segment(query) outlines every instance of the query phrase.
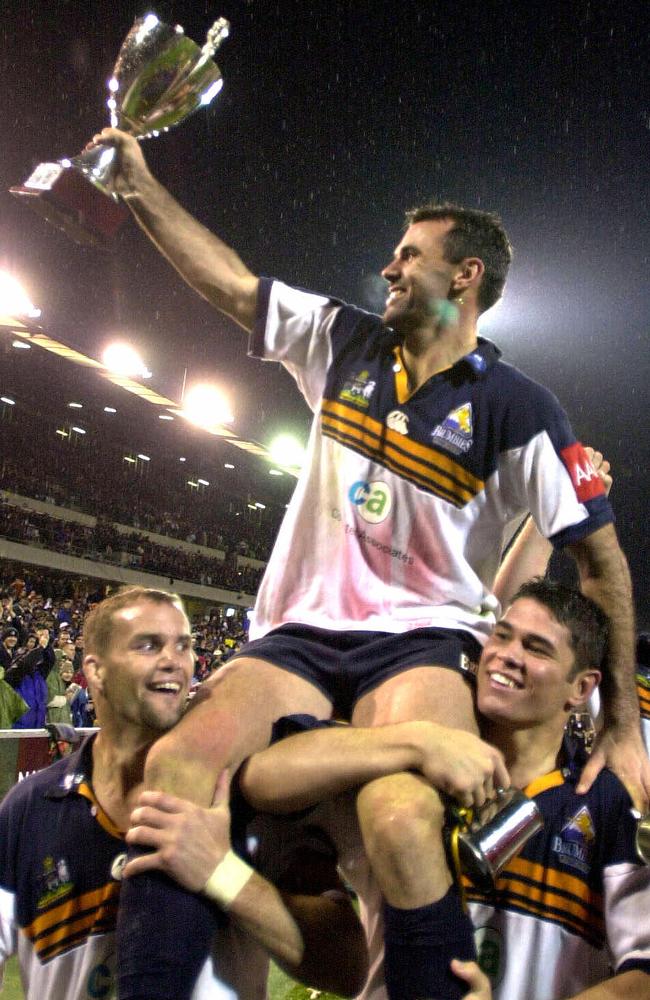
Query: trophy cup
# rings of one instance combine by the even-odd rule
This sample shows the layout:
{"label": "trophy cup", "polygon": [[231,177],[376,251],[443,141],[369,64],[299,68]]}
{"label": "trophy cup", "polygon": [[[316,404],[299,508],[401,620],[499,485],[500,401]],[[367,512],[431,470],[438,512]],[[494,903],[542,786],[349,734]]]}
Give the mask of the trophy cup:
{"label": "trophy cup", "polygon": [[[221,17],[208,30],[206,42],[202,48],[185,36],[182,27],[166,25],[151,13],[136,20],[123,42],[108,86],[109,96],[110,124],[140,139],[155,136],[179,123],[198,109],[209,104],[223,86],[220,69],[211,57],[229,33],[229,22]],[[99,146],[72,158],[38,165],[24,184],[12,187],[9,192],[21,199],[81,245],[107,246],[129,212],[114,191],[109,187],[116,152],[112,147]]]}

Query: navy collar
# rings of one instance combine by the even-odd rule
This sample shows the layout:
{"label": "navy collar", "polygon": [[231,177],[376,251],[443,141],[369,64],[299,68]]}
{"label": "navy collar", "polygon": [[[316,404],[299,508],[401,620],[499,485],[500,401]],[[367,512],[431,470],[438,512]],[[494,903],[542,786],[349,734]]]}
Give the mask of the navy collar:
{"label": "navy collar", "polygon": [[76,793],[81,783],[91,784],[93,763],[92,746],[97,734],[89,734],[83,741],[79,747],[63,760],[63,770],[57,769],[57,774],[45,793],[46,797],[52,799],[62,799],[72,793]]}

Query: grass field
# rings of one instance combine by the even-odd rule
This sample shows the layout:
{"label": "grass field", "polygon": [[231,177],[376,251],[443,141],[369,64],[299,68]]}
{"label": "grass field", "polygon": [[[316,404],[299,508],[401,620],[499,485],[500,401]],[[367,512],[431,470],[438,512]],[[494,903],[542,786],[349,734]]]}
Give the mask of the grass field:
{"label": "grass field", "polygon": [[[277,967],[272,964],[269,980],[269,992],[270,1000],[324,1000],[337,1000],[333,994],[324,993],[306,988],[292,980]],[[24,995],[20,985],[17,963],[15,959],[10,959],[5,970],[4,988],[2,992],[2,1000],[24,1000]]]}

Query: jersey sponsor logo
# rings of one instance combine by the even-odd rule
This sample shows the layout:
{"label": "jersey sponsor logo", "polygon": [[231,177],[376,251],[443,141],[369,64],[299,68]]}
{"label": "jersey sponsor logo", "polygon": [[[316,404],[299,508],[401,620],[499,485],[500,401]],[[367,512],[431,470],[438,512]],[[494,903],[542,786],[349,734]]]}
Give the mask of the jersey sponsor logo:
{"label": "jersey sponsor logo", "polygon": [[364,521],[373,524],[378,524],[384,521],[389,515],[392,508],[392,495],[387,485],[381,481],[367,482],[369,481],[360,480],[353,483],[348,492],[348,497],[352,504],[356,507],[357,511]]}
{"label": "jersey sponsor logo", "polygon": [[43,909],[60,900],[71,892],[74,887],[70,875],[66,860],[62,858],[55,860],[52,856],[48,856],[43,859],[43,872],[39,879],[42,887],[42,893],[39,898],[37,904],[38,909]]}
{"label": "jersey sponsor logo", "polygon": [[110,969],[104,962],[94,967],[88,978],[87,989],[88,995],[95,1000],[103,1000],[113,994],[114,986],[114,977]]}
{"label": "jersey sponsor logo", "polygon": [[585,502],[598,496],[604,495],[605,491],[602,481],[594,468],[581,444],[577,442],[560,451],[561,456],[571,478],[579,502]]}
{"label": "jersey sponsor logo", "polygon": [[389,413],[386,418],[386,426],[390,429],[395,431],[405,436],[408,435],[408,424],[409,416],[400,410],[396,409]]}
{"label": "jersey sponsor logo", "polygon": [[363,370],[358,375],[354,376],[346,381],[343,388],[339,394],[338,398],[354,404],[362,408],[367,409],[372,395],[376,386],[376,380],[369,380],[369,371]]}
{"label": "jersey sponsor logo", "polygon": [[577,870],[584,874],[589,870],[594,849],[596,836],[592,818],[588,808],[585,804],[564,824],[559,835],[553,836],[552,849],[564,864]]}
{"label": "jersey sponsor logo", "polygon": [[451,411],[443,421],[435,427],[431,434],[432,440],[454,454],[466,453],[471,448],[473,441],[473,412],[472,403],[468,402]]}

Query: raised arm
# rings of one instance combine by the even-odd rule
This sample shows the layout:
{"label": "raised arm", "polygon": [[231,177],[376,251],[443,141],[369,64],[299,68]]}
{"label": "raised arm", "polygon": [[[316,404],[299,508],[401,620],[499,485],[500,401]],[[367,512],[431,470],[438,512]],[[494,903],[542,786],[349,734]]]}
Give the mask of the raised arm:
{"label": "raised arm", "polygon": [[225,313],[247,330],[253,327],[257,297],[258,279],[247,268],[236,253],[188,213],[151,174],[137,140],[123,132],[112,128],[106,128],[94,137],[89,147],[98,144],[113,146],[117,152],[117,170],[113,182],[116,192],[122,197],[143,230],[189,285],[216,307]]}

